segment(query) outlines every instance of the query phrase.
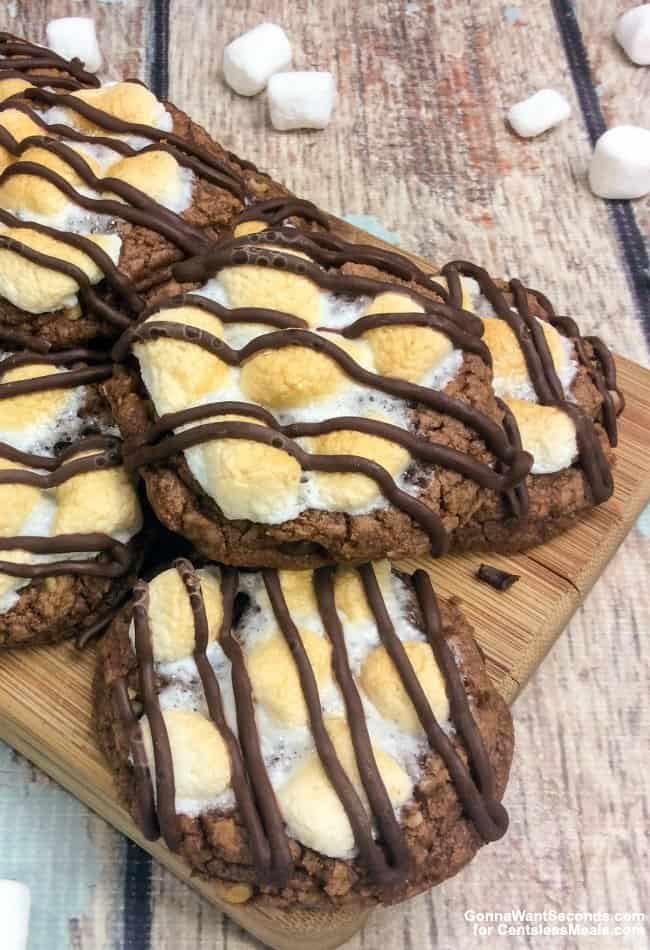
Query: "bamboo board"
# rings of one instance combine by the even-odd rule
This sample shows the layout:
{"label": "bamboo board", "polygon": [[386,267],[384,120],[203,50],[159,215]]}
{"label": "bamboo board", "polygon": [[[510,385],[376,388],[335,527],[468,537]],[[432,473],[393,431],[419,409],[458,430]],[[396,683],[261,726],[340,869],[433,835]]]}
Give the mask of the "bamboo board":
{"label": "bamboo board", "polygon": [[[650,497],[650,372],[627,360],[618,359],[620,381],[629,403],[621,421],[615,496],[566,534],[528,553],[511,557],[470,555],[449,557],[439,562],[421,561],[403,562],[409,566],[424,566],[430,571],[439,592],[460,597],[486,654],[490,672],[502,694],[512,702],[544,657],[607,564]],[[191,875],[183,863],[162,844],[146,842],[115,797],[111,775],[93,740],[91,685],[95,651],[80,653],[68,642],[56,648],[8,652],[0,656],[0,736],[204,896],[210,902],[267,945],[278,950],[329,950],[347,941],[364,923],[368,913],[354,907],[334,913],[298,912],[290,915],[273,909],[227,904],[215,886]],[[481,559],[521,575],[521,580],[506,594],[500,594],[473,578]]]}

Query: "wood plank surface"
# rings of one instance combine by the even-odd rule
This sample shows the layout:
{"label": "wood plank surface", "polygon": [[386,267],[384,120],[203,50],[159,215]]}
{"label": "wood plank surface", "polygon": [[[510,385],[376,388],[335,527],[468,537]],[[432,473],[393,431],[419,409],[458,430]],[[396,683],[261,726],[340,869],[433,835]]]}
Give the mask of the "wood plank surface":
{"label": "wood plank surface", "polygon": [[[383,0],[254,0],[198,2],[171,0],[167,17],[164,0],[7,0],[0,4],[0,27],[43,39],[46,20],[57,15],[95,15],[110,75],[150,75],[161,60],[161,37],[154,43],[153,26],[170,26],[169,94],[225,142],[336,214],[364,215],[400,240],[404,247],[437,260],[469,254],[496,272],[515,274],[548,291],[554,301],[625,354],[647,364],[649,314],[631,290],[630,271],[610,207],[590,196],[584,180],[592,146],[550,0],[483,0],[479,2]],[[646,515],[631,534],[515,706],[518,753],[506,799],[513,823],[505,843],[488,849],[456,879],[402,907],[377,911],[349,945],[351,949],[473,950],[480,945],[464,912],[524,907],[530,910],[641,912],[650,908],[648,836],[650,777],[638,764],[647,760],[650,603],[647,598],[650,520]],[[79,838],[70,842],[66,820],[78,806],[32,766],[0,749],[0,836],[18,841],[16,862],[0,847],[0,877],[23,871],[42,883],[32,921],[32,950],[242,950],[260,944],[88,811]],[[269,128],[264,98],[240,100],[219,79],[220,52],[225,41],[266,18],[283,24],[293,38],[296,68],[327,67],[337,74],[340,96],[333,124],[325,132],[282,135]],[[574,5],[607,122],[633,121],[650,128],[650,70],[630,65],[610,38],[613,21],[633,0],[566,0],[567,10]],[[573,104],[571,120],[540,139],[522,143],[506,130],[502,117],[508,105],[544,84],[562,89]],[[650,948],[648,930],[642,936],[539,939],[515,936],[483,944],[510,949]],[[630,208],[646,239],[650,233],[650,203],[643,199]],[[78,860],[68,876],[61,873],[65,851],[72,847]],[[504,656],[496,656],[493,671],[503,667]],[[555,561],[543,566],[552,577]]]}

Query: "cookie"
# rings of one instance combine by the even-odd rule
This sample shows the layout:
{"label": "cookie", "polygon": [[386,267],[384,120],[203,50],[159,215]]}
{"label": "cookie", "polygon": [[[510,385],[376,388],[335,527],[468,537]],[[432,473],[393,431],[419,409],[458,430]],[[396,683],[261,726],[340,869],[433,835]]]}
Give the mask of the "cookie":
{"label": "cookie", "polygon": [[228,883],[233,899],[272,903],[289,908],[398,902],[432,886],[459,870],[485,842],[497,840],[509,823],[501,801],[512,756],[513,736],[509,710],[490,682],[470,628],[457,606],[437,599],[428,575],[420,571],[411,577],[398,573],[385,561],[353,568],[246,573],[208,563],[198,569],[182,558],[147,582],[137,582],[131,603],[118,615],[100,646],[96,680],[96,711],[99,740],[115,771],[121,795],[147,839],[160,837],[201,876]]}
{"label": "cookie", "polygon": [[333,234],[290,226],[301,205],[295,200],[259,202],[239,217],[232,239],[219,243],[208,254],[174,268],[179,282],[195,289],[160,300],[121,338],[113,353],[125,366],[106,387],[117,419],[128,441],[127,463],[141,469],[153,507],[165,525],[190,539],[205,556],[230,564],[312,568],[332,561],[443,554],[448,548],[483,547],[513,550],[538,542],[612,494],[611,457],[605,433],[615,445],[617,400],[614,364],[601,341],[580,337],[573,321],[556,316],[545,298],[514,281],[504,287],[476,266],[459,262],[447,265],[438,278],[427,275],[398,252],[347,243]]}
{"label": "cookie", "polygon": [[5,34],[0,39],[0,325],[43,336],[58,347],[113,337],[144,309],[148,289],[167,273],[170,264],[205,248],[230,222],[251,195],[270,195],[284,192],[248,163],[240,164],[185,115],[170,104],[161,102],[138,80],[101,84],[96,77],[44,48]]}
{"label": "cookie", "polygon": [[135,485],[122,465],[120,439],[116,436],[108,407],[98,388],[101,381],[110,376],[111,366],[105,354],[79,348],[60,353],[48,352],[47,344],[37,338],[30,341],[37,349],[4,350],[22,341],[0,329],[0,648],[55,642],[76,635],[82,643],[106,626],[133,584],[142,551],[142,514]]}

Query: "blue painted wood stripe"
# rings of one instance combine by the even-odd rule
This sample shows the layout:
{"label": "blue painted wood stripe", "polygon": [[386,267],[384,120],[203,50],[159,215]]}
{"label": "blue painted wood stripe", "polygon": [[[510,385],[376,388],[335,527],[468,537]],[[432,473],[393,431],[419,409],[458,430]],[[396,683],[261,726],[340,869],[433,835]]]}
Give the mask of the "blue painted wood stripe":
{"label": "blue painted wood stripe", "polygon": [[131,841],[127,839],[123,889],[123,929],[122,950],[149,950],[152,918],[151,895],[152,857]]}
{"label": "blue painted wood stripe", "polygon": [[[606,131],[607,127],[593,80],[589,59],[571,0],[550,0],[553,11],[561,36],[585,123],[592,145]],[[638,316],[650,345],[650,261],[647,248],[639,228],[632,204],[628,201],[607,200],[606,204],[620,244],[627,277],[635,300]]]}
{"label": "blue painted wood stripe", "polygon": [[167,98],[169,89],[169,60],[168,56],[169,42],[169,31],[170,15],[169,0],[154,0],[152,14],[152,30],[149,69],[149,84],[158,98]]}

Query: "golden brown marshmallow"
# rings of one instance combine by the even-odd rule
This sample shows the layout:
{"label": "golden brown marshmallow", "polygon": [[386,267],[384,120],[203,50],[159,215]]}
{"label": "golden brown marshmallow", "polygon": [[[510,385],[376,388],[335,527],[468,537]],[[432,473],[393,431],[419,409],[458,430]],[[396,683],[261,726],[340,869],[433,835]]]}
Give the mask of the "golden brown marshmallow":
{"label": "golden brown marshmallow", "polygon": [[[484,333],[483,339],[491,352],[493,363],[493,374],[499,385],[499,394],[505,396],[509,395],[508,389],[530,380],[523,351],[513,331],[503,319],[488,317],[483,319]],[[569,362],[566,350],[562,344],[562,337],[555,328],[545,321],[539,321],[547,341],[556,371],[560,372],[566,368]]]}
{"label": "golden brown marshmallow", "polygon": [[[215,500],[227,518],[272,523],[278,520],[278,513],[292,511],[297,503],[301,474],[301,468],[298,462],[284,450],[252,440],[227,438],[209,441],[200,447],[205,469],[205,480],[200,482],[204,488]],[[239,421],[260,425],[260,421],[252,417],[224,415],[204,421],[215,422]],[[291,512],[286,518],[295,516]]]}
{"label": "golden brown marshmallow", "polygon": [[[159,338],[135,344],[133,350],[140,363],[146,386],[159,414],[176,411],[195,404],[208,394],[221,388],[227,381],[230,371],[228,365],[218,357],[202,347],[189,341]],[[223,324],[218,317],[197,307],[184,306],[162,310],[148,318],[147,322],[164,321],[198,328],[219,339],[223,339]]]}
{"label": "golden brown marshmallow", "polygon": [[[418,383],[452,353],[453,346],[448,337],[436,330],[426,327],[404,325],[380,327],[363,334],[371,345],[374,356],[376,371],[382,375],[403,379],[410,382]],[[388,313],[422,313],[425,309],[405,293],[388,292],[377,295],[363,313],[369,315]]]}
{"label": "golden brown marshmallow", "polygon": [[[332,396],[345,385],[351,385],[350,381],[336,362],[331,357],[307,347],[290,345],[277,349],[262,350],[246,361],[241,368],[241,386],[247,397],[257,404],[278,410],[299,408]],[[334,343],[353,355],[356,348],[338,337]]]}
{"label": "golden brown marshmallow", "polygon": [[[309,721],[308,712],[294,659],[282,633],[275,633],[265,639],[251,651],[246,660],[256,702],[262,705],[274,719],[290,727],[305,726]],[[300,636],[320,691],[331,681],[331,647],[326,637],[317,635],[305,629],[300,629]]]}
{"label": "golden brown marshmallow", "polygon": [[[179,573],[174,567],[157,575],[149,584],[149,619],[155,663],[174,662],[192,655],[196,646],[194,618],[187,589]],[[208,643],[214,642],[218,637],[223,617],[223,607],[220,582],[213,572],[206,569],[197,571],[203,597],[208,625]]]}
{"label": "golden brown marshmallow", "polygon": [[[164,107],[151,91],[138,83],[128,82],[120,82],[98,89],[82,90],[72,93],[73,97],[78,98],[109,115],[127,122],[156,127],[161,121],[165,112]],[[73,110],[69,110],[70,119],[76,127],[83,131],[93,134],[105,134],[105,129]]]}
{"label": "golden brown marshmallow", "polygon": [[[0,207],[16,213],[28,213],[46,218],[60,214],[72,201],[55,185],[43,179],[37,179],[32,175],[14,175],[0,186]],[[67,161],[44,148],[36,146],[26,149],[20,158],[20,162],[31,162],[42,166],[56,173],[77,190],[85,184],[82,178]],[[79,152],[81,157],[95,174],[99,174],[99,166],[87,153]]]}
{"label": "golden brown marshmallow", "polygon": [[[100,532],[112,536],[133,536],[142,528],[142,515],[136,491],[123,468],[119,466],[78,474],[65,481],[56,488],[57,511],[55,516],[53,535]],[[77,457],[81,458],[93,453],[79,453]]]}
{"label": "golden brown marshmallow", "polygon": [[[295,274],[272,267],[245,264],[223,268],[217,276],[228,296],[229,306],[233,308],[258,307],[277,310],[303,319],[311,326],[317,326],[321,319],[321,292],[319,286],[307,277]],[[305,254],[284,248],[273,248],[266,245],[262,250],[270,252],[275,250],[305,258]]]}
{"label": "golden brown marshmallow", "polygon": [[[352,623],[361,622],[372,619],[373,615],[367,600],[360,574],[355,568],[338,566],[335,577],[335,601],[337,610],[345,614],[348,621]],[[390,563],[386,560],[373,562],[374,572],[381,591],[385,598],[390,596],[392,577]]]}
{"label": "golden brown marshmallow", "polygon": [[[365,433],[349,430],[341,430],[325,434],[311,440],[310,452],[324,455],[357,456],[374,461],[385,469],[394,477],[402,473],[409,463],[410,457],[407,451],[395,442]],[[319,490],[327,507],[333,510],[339,508],[350,510],[367,506],[382,496],[382,490],[376,482],[367,476],[354,473],[326,472],[319,472],[315,475]]]}
{"label": "golden brown marshmallow", "polygon": [[[19,109],[8,109],[0,113],[0,127],[6,129],[18,143],[29,136],[42,136],[48,133]],[[16,160],[14,155],[0,145],[0,171]]]}
{"label": "golden brown marshmallow", "polygon": [[[166,151],[151,151],[124,158],[111,165],[106,172],[105,177],[117,178],[138,189],[156,201],[163,204],[172,201],[181,188],[181,179],[180,166],[174,157]],[[118,196],[110,194],[110,197],[121,200]]]}
{"label": "golden brown marshmallow", "polygon": [[556,472],[571,466],[578,456],[578,450],[575,425],[572,419],[562,410],[552,406],[545,406],[527,401],[510,398],[504,399],[515,416],[521,437],[523,449],[531,453],[534,459],[534,464],[531,470],[533,474],[542,474]]}
{"label": "golden brown marshmallow", "polygon": [[[404,731],[415,736],[424,735],[424,731],[393,662],[383,645],[372,651],[363,664],[360,675],[360,683],[365,693],[383,717],[396,723]],[[402,644],[437,720],[441,724],[449,719],[449,706],[444,679],[437,664],[430,644],[419,641],[407,641]]]}
{"label": "golden brown marshmallow", "polygon": [[[28,260],[18,252],[5,248],[0,248],[0,295],[20,309],[37,314],[59,309],[70,305],[79,288],[77,283],[72,277]],[[81,251],[57,239],[26,227],[0,228],[0,235],[12,239],[48,256],[71,263],[85,273],[92,285],[102,280],[103,273],[91,258]],[[115,235],[93,235],[85,236],[105,251],[115,264],[118,260],[122,241]]]}
{"label": "golden brown marshmallow", "polygon": [[[11,432],[18,432],[41,425],[49,420],[54,426],[58,417],[72,396],[69,390],[61,389],[52,389],[12,397],[0,400],[0,431]],[[0,380],[2,384],[42,378],[55,375],[63,371],[54,366],[36,363],[15,367],[2,374]]]}
{"label": "golden brown marshmallow", "polygon": [[[231,778],[230,761],[226,745],[215,725],[200,713],[178,709],[167,709],[162,712],[169,741],[174,770],[176,798],[181,800],[208,801],[218,796],[228,788]],[[155,762],[151,732],[147,719],[142,719],[141,726],[144,746],[151,773],[155,777]]]}
{"label": "golden brown marshmallow", "polygon": [[[12,484],[0,484],[0,537],[10,537],[20,535],[23,524],[42,497],[39,489],[31,486]],[[0,471],[15,470],[23,470],[27,467],[0,457]],[[5,559],[10,552],[0,551],[0,560]]]}
{"label": "golden brown marshmallow", "polygon": [[[313,752],[300,762],[277,793],[278,801],[290,834],[298,841],[320,853],[335,857],[348,857],[355,847],[353,832],[343,805],[327,776],[317,753]],[[326,720],[326,725],[340,763],[368,811],[369,807],[357,765],[348,725],[343,719],[331,717]],[[412,792],[412,781],[395,759],[373,744],[373,751],[378,769],[392,804],[396,809],[408,800]]]}

